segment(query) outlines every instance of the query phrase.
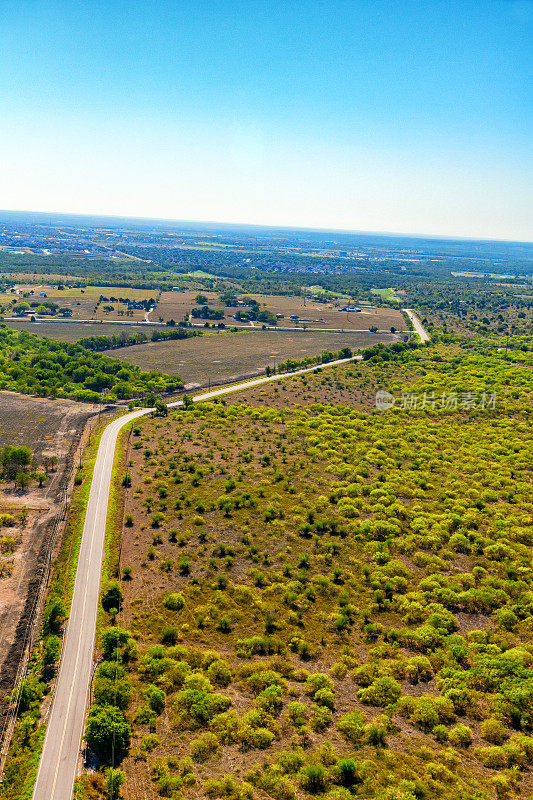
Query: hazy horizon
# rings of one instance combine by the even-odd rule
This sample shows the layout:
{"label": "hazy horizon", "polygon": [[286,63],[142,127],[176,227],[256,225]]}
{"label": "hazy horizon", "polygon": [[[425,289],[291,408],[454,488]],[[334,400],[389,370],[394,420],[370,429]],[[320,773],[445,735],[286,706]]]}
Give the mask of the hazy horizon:
{"label": "hazy horizon", "polygon": [[341,228],[303,226],[289,225],[273,225],[250,223],[239,221],[217,220],[183,219],[167,217],[157,217],[117,214],[108,214],[96,212],[79,213],[66,211],[31,209],[0,209],[0,223],[3,214],[24,215],[36,215],[55,218],[66,217],[101,220],[116,220],[140,222],[167,223],[190,226],[192,230],[198,230],[191,226],[198,226],[209,228],[214,230],[226,228],[260,229],[276,231],[281,230],[289,232],[331,233],[360,236],[407,239],[478,242],[526,245],[533,245],[533,240],[505,239],[459,236],[417,232],[403,232],[380,230],[353,230]]}

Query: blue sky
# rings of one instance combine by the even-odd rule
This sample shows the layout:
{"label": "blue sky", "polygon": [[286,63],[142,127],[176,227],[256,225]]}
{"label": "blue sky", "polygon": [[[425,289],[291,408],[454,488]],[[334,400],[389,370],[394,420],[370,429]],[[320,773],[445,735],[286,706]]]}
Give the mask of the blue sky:
{"label": "blue sky", "polygon": [[0,208],[95,213],[529,240],[533,239],[533,0],[284,0],[183,0],[179,2],[103,0],[4,0],[0,5]]}

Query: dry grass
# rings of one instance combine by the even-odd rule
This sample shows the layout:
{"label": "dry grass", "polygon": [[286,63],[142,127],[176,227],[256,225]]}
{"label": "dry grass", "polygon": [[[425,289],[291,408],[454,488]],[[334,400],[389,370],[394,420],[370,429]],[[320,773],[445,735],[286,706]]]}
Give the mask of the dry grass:
{"label": "dry grass", "polygon": [[227,332],[206,335],[186,340],[150,343],[109,351],[111,356],[137,365],[146,370],[156,370],[180,376],[185,383],[205,384],[209,381],[225,380],[230,381],[246,375],[262,374],[268,364],[272,366],[289,358],[298,360],[317,355],[326,350],[337,352],[347,346],[355,350],[367,347],[380,341],[392,342],[396,340],[396,336],[389,334],[315,332],[253,331],[246,330],[235,333]]}

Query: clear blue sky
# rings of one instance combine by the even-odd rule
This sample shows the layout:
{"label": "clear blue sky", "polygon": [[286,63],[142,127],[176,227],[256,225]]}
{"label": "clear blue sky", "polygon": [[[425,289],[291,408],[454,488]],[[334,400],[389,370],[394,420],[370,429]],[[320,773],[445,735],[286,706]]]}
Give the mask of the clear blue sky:
{"label": "clear blue sky", "polygon": [[533,0],[152,0],[4,0],[0,5],[0,208],[95,213],[529,240],[533,239]]}

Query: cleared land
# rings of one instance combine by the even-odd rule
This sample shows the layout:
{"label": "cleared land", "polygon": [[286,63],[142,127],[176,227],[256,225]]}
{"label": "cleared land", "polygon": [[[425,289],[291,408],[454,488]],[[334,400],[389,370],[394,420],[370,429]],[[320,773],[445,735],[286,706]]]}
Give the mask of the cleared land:
{"label": "cleared land", "polygon": [[4,324],[16,330],[27,330],[40,336],[47,337],[69,342],[75,342],[84,337],[94,336],[128,334],[141,331],[149,336],[154,327],[160,330],[160,326],[152,326],[143,324],[139,325],[132,324],[124,325],[117,323],[98,323],[54,322],[39,322],[33,323],[28,320],[5,320]]}
{"label": "cleared land", "polygon": [[[32,482],[27,491],[13,490],[13,481],[0,483],[0,514],[9,513],[17,519],[15,526],[1,529],[1,536],[10,540],[9,546],[3,544],[0,559],[0,696],[2,700],[11,689],[21,655],[24,637],[33,603],[50,546],[50,538],[54,521],[60,512],[64,491],[74,465],[73,458],[87,419],[95,412],[92,406],[66,401],[28,397],[0,391],[0,445],[24,445],[30,448],[38,465],[42,468],[47,457],[57,456],[58,464],[48,474],[48,479],[40,490],[36,482]],[[25,523],[18,517],[25,506],[28,513]]]}
{"label": "cleared land", "polygon": [[356,349],[368,347],[379,342],[392,342],[398,339],[397,335],[387,334],[355,333],[261,331],[247,330],[234,333],[207,334],[188,340],[149,343],[108,351],[108,355],[137,365],[146,370],[158,370],[173,375],[179,375],[186,384],[201,385],[209,381],[229,381],[244,376],[261,374],[267,366],[272,366],[289,358],[297,360],[320,354],[323,350],[337,351],[346,346]]}
{"label": "cleared land", "polygon": [[[304,298],[279,295],[268,295],[250,294],[260,305],[261,310],[267,310],[276,315],[281,313],[284,317],[277,322],[280,327],[293,327],[296,323],[289,318],[294,315],[299,317],[298,325],[316,329],[332,328],[347,330],[367,330],[374,325],[380,330],[389,330],[393,326],[400,331],[406,330],[405,322],[400,312],[389,308],[373,308],[361,306],[362,312],[341,312],[348,302],[344,300],[337,300],[327,303],[320,303],[307,299],[304,305]],[[173,319],[178,322],[191,312],[193,307],[199,307],[195,302],[198,291],[184,291],[182,292],[163,292],[157,306],[152,315],[154,321],[161,317],[165,320]],[[238,310],[247,311],[250,307],[243,306],[228,308],[220,300],[218,294],[206,291],[201,291],[208,299],[208,305],[214,309],[223,309],[225,313],[224,322],[228,325],[235,324],[234,317]],[[256,321],[254,325],[262,325]]]}

